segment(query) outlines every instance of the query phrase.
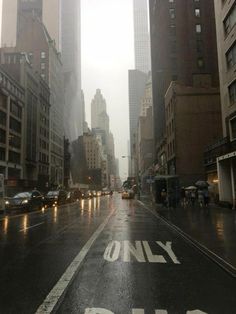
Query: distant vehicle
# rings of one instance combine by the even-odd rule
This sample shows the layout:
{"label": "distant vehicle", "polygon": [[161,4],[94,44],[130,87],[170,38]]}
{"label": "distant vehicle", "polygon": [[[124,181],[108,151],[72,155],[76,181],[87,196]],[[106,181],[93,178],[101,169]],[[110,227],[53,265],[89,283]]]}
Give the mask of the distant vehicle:
{"label": "distant vehicle", "polygon": [[103,194],[102,193],[101,191],[97,191],[97,197],[99,197]]}
{"label": "distant vehicle", "polygon": [[92,198],[93,196],[92,192],[89,190],[85,191],[83,194],[83,198],[86,199]]}
{"label": "distant vehicle", "polygon": [[76,199],[74,191],[69,191],[67,192],[66,201],[67,203],[71,203],[76,201]]}
{"label": "distant vehicle", "polygon": [[133,199],[135,195],[134,191],[131,189],[125,189],[122,193],[122,199]]}
{"label": "distant vehicle", "polygon": [[5,199],[5,206],[6,210],[11,210],[24,209],[28,210],[39,209],[43,206],[43,198],[42,194],[38,191],[36,190],[32,190],[34,191],[23,192],[16,194],[14,197]]}
{"label": "distant vehicle", "polygon": [[45,204],[49,206],[55,205],[59,205],[65,203],[66,203],[67,197],[67,192],[63,190],[57,190],[55,191],[50,191],[46,194],[45,199]]}

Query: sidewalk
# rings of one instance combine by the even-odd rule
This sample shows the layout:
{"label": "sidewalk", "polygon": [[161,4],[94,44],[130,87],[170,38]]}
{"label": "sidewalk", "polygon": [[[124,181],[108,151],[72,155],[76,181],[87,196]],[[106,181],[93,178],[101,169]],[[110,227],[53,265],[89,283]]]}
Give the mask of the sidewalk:
{"label": "sidewalk", "polygon": [[141,201],[145,204],[153,209],[163,218],[181,230],[191,238],[202,245],[232,266],[236,270],[236,211],[230,209],[219,207],[216,205],[210,205],[208,209],[198,207],[192,208],[191,207],[185,208],[167,209],[160,205],[152,204],[148,196],[142,196]]}

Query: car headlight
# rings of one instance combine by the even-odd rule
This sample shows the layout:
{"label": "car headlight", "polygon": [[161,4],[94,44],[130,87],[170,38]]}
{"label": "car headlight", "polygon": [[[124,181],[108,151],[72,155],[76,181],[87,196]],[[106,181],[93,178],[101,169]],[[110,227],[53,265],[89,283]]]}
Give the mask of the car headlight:
{"label": "car headlight", "polygon": [[26,199],[22,201],[22,204],[28,204],[29,201]]}
{"label": "car headlight", "polygon": [[5,201],[5,205],[9,205],[10,204],[9,201]]}

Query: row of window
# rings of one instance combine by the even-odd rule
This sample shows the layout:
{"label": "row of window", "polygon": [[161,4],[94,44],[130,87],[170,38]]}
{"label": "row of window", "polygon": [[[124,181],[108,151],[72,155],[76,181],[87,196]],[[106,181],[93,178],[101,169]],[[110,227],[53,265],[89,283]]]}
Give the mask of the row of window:
{"label": "row of window", "polygon": [[227,38],[228,34],[229,34],[236,23],[236,3],[235,3],[225,19],[223,23],[224,25],[224,29],[225,35]]}
{"label": "row of window", "polygon": [[10,92],[20,99],[24,100],[24,93],[14,84],[2,73],[0,73],[0,84],[4,87]]}
{"label": "row of window", "polygon": [[167,145],[167,150],[168,158],[170,158],[175,152],[175,141],[174,140]]}
{"label": "row of window", "polygon": [[[175,19],[176,17],[175,9],[174,8],[170,8],[169,10],[169,14],[171,19]],[[194,13],[195,17],[199,18],[201,16],[201,12],[199,8],[195,8],[194,11]]]}

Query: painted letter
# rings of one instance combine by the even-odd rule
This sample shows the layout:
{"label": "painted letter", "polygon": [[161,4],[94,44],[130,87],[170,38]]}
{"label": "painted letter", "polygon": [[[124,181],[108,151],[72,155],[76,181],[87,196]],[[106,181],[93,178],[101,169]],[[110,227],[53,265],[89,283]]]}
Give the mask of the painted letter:
{"label": "painted letter", "polygon": [[120,242],[116,241],[111,241],[108,245],[104,253],[104,259],[108,261],[109,262],[113,262],[117,260],[119,256],[121,246]]}
{"label": "painted letter", "polygon": [[150,247],[147,241],[143,241],[143,245],[147,256],[148,257],[148,261],[151,263],[167,263],[165,259],[162,255],[153,255]]}
{"label": "painted letter", "polygon": [[144,310],[142,309],[133,309],[132,312],[132,314],[145,314]]}
{"label": "painted letter", "polygon": [[124,241],[124,262],[130,262],[131,260],[131,254],[136,258],[138,262],[146,262],[143,251],[141,243],[141,241],[135,241],[135,247],[128,241]]}
{"label": "painted letter", "polygon": [[169,313],[165,310],[155,310],[155,314],[167,314]]}
{"label": "painted letter", "polygon": [[100,308],[88,308],[85,310],[85,314],[114,314],[114,313],[108,310]]}
{"label": "painted letter", "polygon": [[193,311],[187,311],[187,314],[208,314],[199,310],[195,310]]}
{"label": "painted letter", "polygon": [[178,260],[171,247],[172,243],[173,242],[166,242],[166,244],[165,246],[162,242],[158,241],[156,243],[164,249],[168,254],[172,261],[176,264],[180,264],[180,262]]}

